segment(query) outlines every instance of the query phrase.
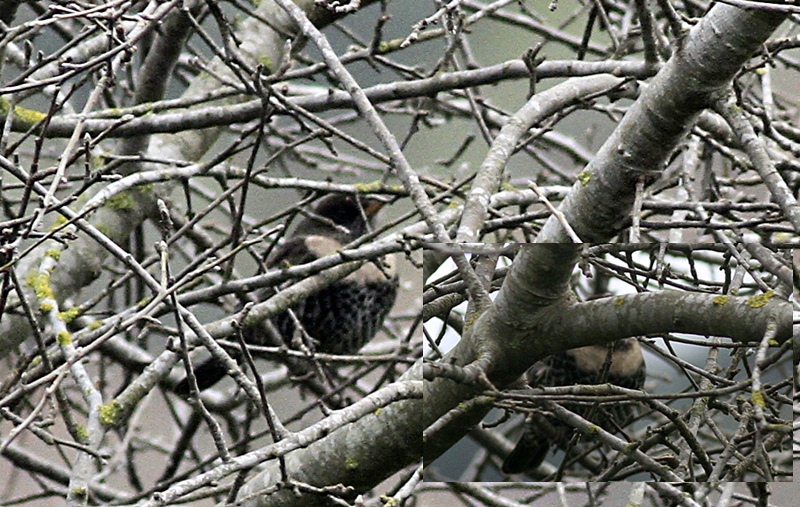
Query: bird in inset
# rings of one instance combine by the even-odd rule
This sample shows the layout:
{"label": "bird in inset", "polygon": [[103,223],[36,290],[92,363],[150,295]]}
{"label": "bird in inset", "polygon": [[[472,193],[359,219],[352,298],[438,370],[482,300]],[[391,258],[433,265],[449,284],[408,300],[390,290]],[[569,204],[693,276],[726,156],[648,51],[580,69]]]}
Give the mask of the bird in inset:
{"label": "bird in inset", "polygon": [[[290,346],[299,324],[302,328],[303,336],[310,339],[309,349],[319,352],[333,354],[354,354],[376,335],[392,307],[397,294],[398,284],[393,254],[375,261],[368,262],[346,277],[311,295],[291,308],[291,313],[284,312],[272,318],[272,322],[285,343]],[[306,212],[289,238],[274,251],[267,261],[268,267],[280,269],[307,263],[340,251],[343,246],[366,234],[373,228],[376,215],[385,203],[374,198],[345,194],[331,194],[319,200],[310,213]],[[226,375],[225,367],[216,361],[209,360],[193,368],[200,390],[211,386]],[[259,324],[242,328],[243,337],[249,345],[269,345],[263,326]],[[179,394],[189,394],[188,381],[184,379],[174,389]],[[263,300],[275,293],[275,289],[269,288],[258,293],[258,299]]]}
{"label": "bird in inset", "polygon": [[[628,338],[606,345],[595,345],[568,350],[548,357],[534,364],[525,374],[525,382],[532,387],[549,387],[608,383],[631,389],[641,389],[644,385],[646,369],[640,345],[636,338]],[[523,433],[518,443],[502,464],[502,471],[508,475],[532,471],[541,465],[552,447],[566,448],[576,430],[563,423],[551,414],[537,410],[526,416]],[[562,403],[562,405],[608,431],[614,433],[618,427],[624,427],[633,417],[636,409],[630,404],[619,404],[605,403],[592,406]],[[606,370],[606,361],[610,352],[611,360]]]}

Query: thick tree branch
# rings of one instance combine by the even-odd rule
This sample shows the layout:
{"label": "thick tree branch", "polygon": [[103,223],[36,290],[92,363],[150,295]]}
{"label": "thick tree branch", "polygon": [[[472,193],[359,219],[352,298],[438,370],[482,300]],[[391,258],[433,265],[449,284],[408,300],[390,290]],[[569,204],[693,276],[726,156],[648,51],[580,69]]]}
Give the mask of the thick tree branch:
{"label": "thick tree branch", "polygon": [[[606,242],[618,232],[630,212],[635,196],[636,184],[642,177],[649,185],[659,177],[668,158],[702,110],[710,106],[713,95],[727,86],[742,66],[786,18],[786,14],[753,10],[744,10],[717,3],[686,35],[672,57],[653,79],[619,124],[592,161],[581,174],[560,208],[580,238],[587,243]],[[546,223],[537,238],[536,242],[562,242],[570,240],[563,228],[553,215]]]}
{"label": "thick tree branch", "polygon": [[[464,335],[459,343],[441,360],[446,364],[466,365],[476,360],[478,348],[491,350],[483,359],[487,378],[500,390],[519,377],[531,364],[557,352],[587,345],[608,343],[625,337],[674,332],[727,337],[737,341],[760,342],[770,326],[777,326],[776,338],[779,343],[791,339],[791,304],[769,293],[747,298],[673,291],[663,291],[605,298],[576,304],[565,292],[563,284],[557,283],[558,273],[571,272],[570,254],[562,249],[573,246],[547,244],[522,246],[492,307],[484,313]],[[432,426],[442,417],[482,392],[480,385],[463,385],[444,378],[425,383],[425,428]],[[428,464],[461,438],[489,412],[490,406],[478,404],[469,409],[460,408],[458,415],[451,414],[449,423],[440,427],[438,432],[425,440],[425,460]],[[546,262],[545,250],[564,262],[561,269],[554,269],[554,264]]]}

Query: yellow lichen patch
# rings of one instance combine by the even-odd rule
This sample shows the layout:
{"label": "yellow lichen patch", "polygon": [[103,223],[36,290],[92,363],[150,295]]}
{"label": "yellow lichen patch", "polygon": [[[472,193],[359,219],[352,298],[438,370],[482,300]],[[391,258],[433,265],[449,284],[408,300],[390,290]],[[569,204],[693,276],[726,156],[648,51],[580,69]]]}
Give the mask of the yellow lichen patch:
{"label": "yellow lichen patch", "polygon": [[765,406],[765,402],[764,399],[763,394],[760,390],[754,390],[751,394],[751,401],[756,405],[762,408],[766,407]]}
{"label": "yellow lichen patch", "polygon": [[87,428],[82,424],[78,423],[75,427],[75,431],[77,439],[82,443],[88,442],[89,436]]}
{"label": "yellow lichen patch", "polygon": [[477,320],[480,315],[480,313],[475,311],[472,315],[467,318],[464,324],[464,328],[465,330],[470,328]]}
{"label": "yellow lichen patch", "polygon": [[99,410],[100,422],[107,426],[112,426],[118,423],[117,418],[121,412],[121,408],[120,404],[116,401],[111,401],[110,403],[100,406]]}
{"label": "yellow lichen patch", "polygon": [[345,466],[347,470],[355,470],[359,468],[359,463],[357,459],[351,456],[350,456],[346,458],[345,462]]}
{"label": "yellow lichen patch", "polygon": [[52,258],[57,261],[60,260],[61,250],[59,249],[53,248],[45,251],[45,255]]}
{"label": "yellow lichen patch", "polygon": [[367,194],[376,192],[380,191],[383,187],[382,183],[379,181],[375,181],[367,183],[355,183],[354,186],[358,192]]}
{"label": "yellow lichen patch", "polygon": [[52,232],[61,228],[68,223],[68,220],[64,217],[60,215],[58,215],[49,230]]}
{"label": "yellow lichen patch", "polygon": [[119,210],[129,210],[134,209],[136,203],[133,197],[129,192],[124,191],[116,194],[112,196],[106,201],[106,205],[112,209]]}
{"label": "yellow lichen patch", "polygon": [[80,314],[80,310],[77,306],[65,311],[59,312],[58,317],[61,320],[67,323],[71,322]]}
{"label": "yellow lichen patch", "polygon": [[713,300],[713,304],[716,306],[721,306],[727,303],[730,298],[729,296],[721,295],[720,296],[716,296]]}
{"label": "yellow lichen patch", "polygon": [[43,120],[47,116],[44,113],[31,109],[24,108],[17,106],[14,109],[15,116],[26,126],[30,127]]}
{"label": "yellow lichen patch", "polygon": [[774,295],[774,292],[770,290],[765,293],[757,295],[752,297],[747,300],[747,304],[752,308],[759,308],[765,306]]}
{"label": "yellow lichen patch", "polygon": [[584,170],[579,173],[577,177],[578,181],[584,186],[588,184],[591,178],[591,174],[588,170]]}
{"label": "yellow lichen patch", "polygon": [[35,271],[28,275],[26,279],[27,285],[31,287],[39,300],[43,300],[48,298],[55,299],[50,284],[50,272],[45,272]]}
{"label": "yellow lichen patch", "polygon": [[67,346],[72,344],[72,338],[71,334],[67,331],[61,331],[56,335],[58,346]]}
{"label": "yellow lichen patch", "polygon": [[263,56],[258,58],[258,62],[270,73],[274,72],[274,63],[272,59],[266,56]]}
{"label": "yellow lichen patch", "polygon": [[[32,127],[41,121],[46,118],[46,114],[32,109],[25,108],[18,106],[14,106],[13,123],[14,128],[21,129],[27,129]],[[0,116],[7,117],[10,103],[5,99],[0,99]]]}

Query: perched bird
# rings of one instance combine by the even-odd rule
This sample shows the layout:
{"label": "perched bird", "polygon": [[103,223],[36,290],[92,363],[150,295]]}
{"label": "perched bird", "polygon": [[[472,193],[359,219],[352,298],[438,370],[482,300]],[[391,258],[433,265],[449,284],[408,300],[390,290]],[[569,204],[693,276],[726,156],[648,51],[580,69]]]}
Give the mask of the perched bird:
{"label": "perched bird", "polygon": [[[608,383],[631,389],[642,389],[646,370],[641,348],[636,338],[627,338],[607,345],[596,345],[568,350],[548,357],[532,366],[526,373],[526,383],[532,387],[544,387],[599,384]],[[535,469],[543,462],[552,446],[566,447],[575,431],[551,415],[539,410],[526,416],[524,431],[517,445],[506,458],[502,466],[502,471],[507,474],[524,473]],[[630,422],[634,414],[633,406],[629,404],[614,405],[606,403],[593,406],[572,404],[563,405],[611,433]],[[605,365],[609,351],[612,355],[610,364],[606,369]]]}
{"label": "perched bird", "polygon": [[[376,334],[393,305],[397,294],[398,281],[394,268],[394,258],[390,255],[378,261],[368,262],[346,277],[311,295],[290,309],[292,313],[284,312],[270,319],[286,344],[291,346],[298,322],[310,340],[309,348],[318,352],[334,354],[354,354]],[[293,233],[267,260],[267,266],[278,269],[307,263],[341,250],[343,246],[366,234],[373,227],[376,215],[385,203],[377,199],[346,194],[330,194],[319,201],[311,212],[307,212],[299,222]],[[226,373],[224,367],[216,361],[209,360],[193,368],[199,387],[205,389],[220,380]],[[263,326],[255,325],[242,330],[246,342],[255,345],[269,345]],[[180,394],[189,394],[188,382],[185,378],[174,389]],[[270,288],[259,292],[258,299],[265,299],[274,293],[274,289]]]}

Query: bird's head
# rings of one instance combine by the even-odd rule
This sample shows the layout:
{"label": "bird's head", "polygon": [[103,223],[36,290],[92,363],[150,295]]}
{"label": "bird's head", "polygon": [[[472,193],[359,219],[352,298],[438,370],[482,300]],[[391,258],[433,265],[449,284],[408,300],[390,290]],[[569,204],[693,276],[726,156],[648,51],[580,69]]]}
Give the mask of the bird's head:
{"label": "bird's head", "polygon": [[342,244],[347,244],[370,231],[374,225],[374,220],[378,211],[387,203],[375,197],[347,194],[331,194],[319,200],[311,212],[305,212],[303,219],[299,222],[295,231],[296,236],[309,236],[314,235],[325,236],[336,240]]}

